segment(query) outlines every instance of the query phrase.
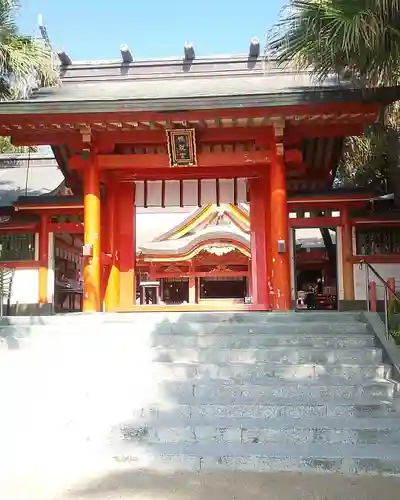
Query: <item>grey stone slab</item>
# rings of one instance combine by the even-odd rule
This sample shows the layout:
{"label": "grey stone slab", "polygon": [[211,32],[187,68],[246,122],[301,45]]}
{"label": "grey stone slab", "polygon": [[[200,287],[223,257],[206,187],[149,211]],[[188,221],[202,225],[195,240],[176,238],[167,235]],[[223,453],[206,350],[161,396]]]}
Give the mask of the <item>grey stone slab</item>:
{"label": "grey stone slab", "polygon": [[326,380],[327,377],[340,377],[350,380],[359,380],[377,377],[384,378],[388,376],[388,366],[376,364],[334,364],[330,365],[314,364],[305,364],[289,365],[274,363],[236,364],[232,363],[223,365],[212,364],[154,363],[157,367],[157,372],[160,377],[167,379],[193,379],[228,380],[245,382],[255,380],[259,383],[273,379],[280,380],[304,380],[321,379]]}
{"label": "grey stone slab", "polygon": [[271,362],[289,364],[314,363],[353,363],[357,364],[366,363],[378,363],[382,362],[382,350],[375,348],[367,348],[349,349],[339,348],[335,349],[319,348],[303,348],[299,346],[295,348],[285,347],[277,347],[246,349],[229,349],[203,348],[194,349],[176,348],[172,349],[162,348],[156,348],[154,355],[154,360],[164,362],[183,362],[206,363],[246,363]]}
{"label": "grey stone slab", "polygon": [[204,402],[229,404],[235,401],[249,402],[253,401],[264,402],[274,398],[294,398],[317,399],[327,401],[335,398],[352,400],[362,398],[377,399],[394,397],[394,384],[389,382],[385,383],[370,382],[364,381],[360,384],[355,385],[345,384],[342,380],[338,380],[336,384],[329,385],[318,383],[300,383],[284,382],[279,384],[273,383],[261,385],[253,384],[231,384],[192,382],[182,385],[167,392],[180,402],[199,401]]}
{"label": "grey stone slab", "polygon": [[271,335],[249,335],[234,334],[230,335],[204,335],[200,336],[190,335],[180,336],[179,340],[174,335],[156,335],[152,336],[152,345],[160,347],[191,348],[204,348],[235,349],[258,348],[283,346],[294,347],[298,346],[303,347],[350,348],[373,347],[375,343],[373,335],[353,335],[349,336],[321,335],[293,335],[289,334]]}

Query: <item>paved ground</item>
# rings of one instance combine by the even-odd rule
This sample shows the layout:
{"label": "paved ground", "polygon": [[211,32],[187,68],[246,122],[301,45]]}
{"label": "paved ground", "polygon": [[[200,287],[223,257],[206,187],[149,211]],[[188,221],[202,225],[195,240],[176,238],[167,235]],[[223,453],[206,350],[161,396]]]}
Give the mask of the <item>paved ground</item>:
{"label": "paved ground", "polygon": [[38,483],[26,482],[21,477],[17,488],[12,491],[0,491],[0,498],[10,500],[120,500],[290,500],[398,500],[400,496],[400,478],[376,476],[349,476],[325,473],[316,474],[312,473],[275,472],[271,473],[228,473],[224,474],[202,473],[183,473],[169,474],[132,471],[125,470],[124,472],[117,472],[83,483],[62,493],[51,492]]}

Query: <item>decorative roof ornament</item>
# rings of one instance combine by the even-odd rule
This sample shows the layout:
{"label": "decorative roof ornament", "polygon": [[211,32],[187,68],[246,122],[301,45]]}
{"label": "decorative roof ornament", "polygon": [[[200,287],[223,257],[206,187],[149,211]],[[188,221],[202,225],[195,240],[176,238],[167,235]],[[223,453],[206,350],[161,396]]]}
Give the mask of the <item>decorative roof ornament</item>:
{"label": "decorative roof ornament", "polygon": [[165,268],[163,272],[167,273],[171,273],[176,274],[183,273],[182,269],[179,267],[174,265],[170,265],[166,268]]}
{"label": "decorative roof ornament", "polygon": [[235,249],[234,247],[229,245],[223,246],[211,245],[207,247],[206,246],[205,251],[211,254],[218,256],[222,256],[230,253],[236,250]]}
{"label": "decorative roof ornament", "polygon": [[184,57],[185,61],[193,61],[195,58],[195,52],[194,45],[190,42],[185,42],[184,47]]}
{"label": "decorative roof ornament", "polygon": [[250,42],[249,51],[249,57],[254,59],[259,57],[260,53],[260,40],[259,42],[258,38],[252,38]]}
{"label": "decorative roof ornament", "polygon": [[72,64],[72,61],[70,57],[65,50],[61,50],[57,52],[58,57],[62,66],[68,66]]}
{"label": "decorative roof ornament", "polygon": [[129,45],[123,44],[120,47],[121,57],[122,55],[122,61],[124,64],[128,64],[133,62],[133,56],[128,46]]}
{"label": "decorative roof ornament", "polygon": [[209,270],[208,274],[215,274],[223,272],[233,273],[234,271],[225,265],[218,265],[210,271]]}

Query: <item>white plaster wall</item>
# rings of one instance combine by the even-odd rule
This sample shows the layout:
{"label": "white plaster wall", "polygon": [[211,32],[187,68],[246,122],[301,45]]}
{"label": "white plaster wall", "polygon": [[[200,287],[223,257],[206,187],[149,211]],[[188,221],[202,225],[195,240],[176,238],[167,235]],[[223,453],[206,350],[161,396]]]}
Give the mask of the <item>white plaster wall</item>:
{"label": "white plaster wall", "polygon": [[296,241],[295,236],[295,230],[289,228],[289,233],[288,242],[289,248],[290,268],[291,290],[291,294],[292,300],[296,300],[296,280],[295,257],[295,245]]}
{"label": "white plaster wall", "polygon": [[[183,180],[182,202],[184,206],[193,207],[198,207],[198,180]],[[148,207],[162,207],[162,181],[147,181],[147,198],[146,202]],[[217,202],[216,187],[216,179],[202,179],[200,194],[201,196],[200,205],[213,204]],[[180,182],[175,180],[169,180],[165,182],[165,205],[171,207],[176,206],[180,206]],[[235,199],[234,179],[220,179],[219,186],[219,199],[220,203],[234,203]],[[247,179],[239,178],[236,185],[237,186],[236,201],[240,203],[247,201]],[[138,207],[144,207],[144,181],[137,181],[136,186],[135,205]]]}
{"label": "white plaster wall", "polygon": [[35,233],[35,251],[34,258],[36,261],[39,260],[39,233]]}
{"label": "white plaster wall", "polygon": [[10,302],[11,305],[22,304],[38,304],[39,288],[39,269],[15,269],[14,274],[11,293]]}
{"label": "white plaster wall", "polygon": [[[384,264],[373,264],[373,266],[383,279],[395,278],[396,282],[396,289],[400,287],[400,263],[386,263]],[[354,275],[355,297],[356,300],[366,300],[365,270],[365,266],[362,270],[359,264],[354,264]],[[376,282],[377,298],[379,300],[383,300],[384,296],[384,289],[379,280],[370,270],[369,275],[369,279]]]}
{"label": "white plaster wall", "polygon": [[48,293],[47,298],[49,304],[54,304],[55,278],[55,247],[54,249],[55,242],[55,238],[54,233],[49,233],[48,259],[48,278],[47,287]]}
{"label": "white plaster wall", "polygon": [[343,253],[342,249],[343,233],[342,234],[343,228],[341,227],[337,227],[336,234],[336,241],[337,263],[337,292],[339,300],[344,300],[344,289],[343,285],[344,281],[343,272]]}

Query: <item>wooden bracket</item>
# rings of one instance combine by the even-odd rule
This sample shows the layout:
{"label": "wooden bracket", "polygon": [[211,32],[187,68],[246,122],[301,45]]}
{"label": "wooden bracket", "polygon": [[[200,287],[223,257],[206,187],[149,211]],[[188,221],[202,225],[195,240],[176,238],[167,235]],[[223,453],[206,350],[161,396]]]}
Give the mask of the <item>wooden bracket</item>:
{"label": "wooden bracket", "polygon": [[82,137],[82,141],[84,144],[88,144],[91,143],[92,139],[91,127],[89,126],[84,126],[80,128],[80,132]]}
{"label": "wooden bracket", "polygon": [[279,142],[281,143],[276,143],[276,152],[278,156],[283,156],[284,154],[284,147],[283,143]]}
{"label": "wooden bracket", "polygon": [[273,121],[274,134],[276,139],[281,138],[283,137],[285,128],[285,122],[284,118],[279,118]]}

